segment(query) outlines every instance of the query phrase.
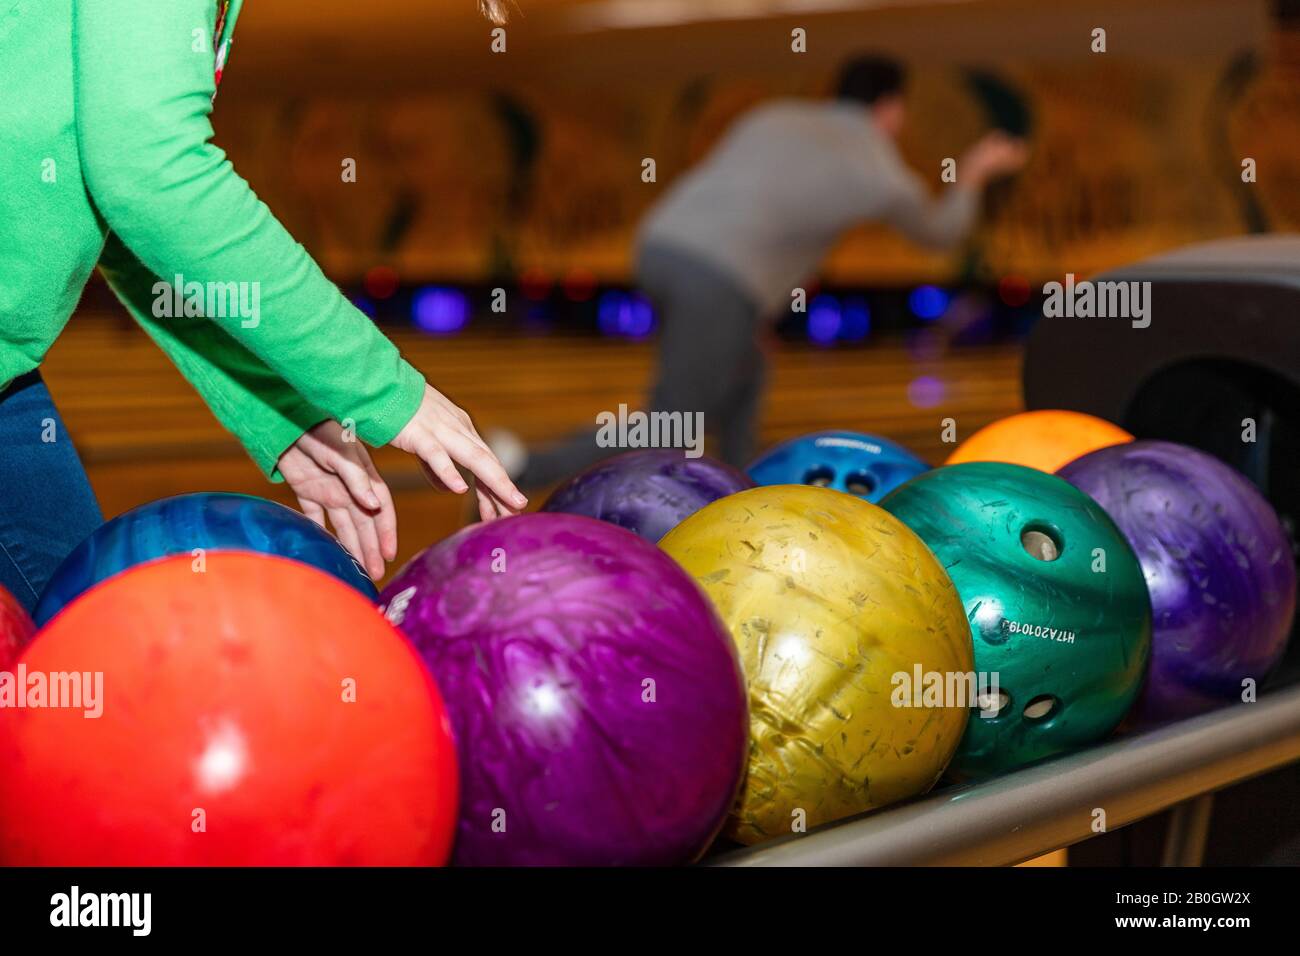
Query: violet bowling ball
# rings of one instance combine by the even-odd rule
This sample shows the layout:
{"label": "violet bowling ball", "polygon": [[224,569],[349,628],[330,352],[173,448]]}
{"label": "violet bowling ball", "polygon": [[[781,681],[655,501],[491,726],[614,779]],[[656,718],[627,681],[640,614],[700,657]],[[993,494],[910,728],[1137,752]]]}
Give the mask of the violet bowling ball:
{"label": "violet bowling ball", "polygon": [[464,865],[665,865],[691,862],[707,848],[726,818],[747,760],[748,720],[745,684],[735,645],[705,594],[665,552],[627,531],[580,515],[534,513],[471,526],[426,550],[398,573],[381,595],[387,617],[405,631],[439,684],[455,731],[462,770],[461,807],[453,862]]}
{"label": "violet bowling ball", "polygon": [[1150,723],[1193,715],[1242,699],[1244,679],[1260,682],[1283,654],[1289,637],[1296,601],[1296,568],[1286,534],[1272,507],[1247,479],[1214,457],[1187,446],[1158,441],[1140,441],[1096,450],[1064,466],[1058,474],[1094,498],[1120,527],[1140,559],[1153,610],[1153,649],[1147,681],[1133,716]]}
{"label": "violet bowling ball", "polygon": [[623,527],[655,543],[684,519],[719,498],[754,487],[753,481],[739,471],[708,457],[687,458],[681,449],[649,449],[624,453],[599,462],[570,479],[555,490],[543,507],[543,511],[584,515]]}

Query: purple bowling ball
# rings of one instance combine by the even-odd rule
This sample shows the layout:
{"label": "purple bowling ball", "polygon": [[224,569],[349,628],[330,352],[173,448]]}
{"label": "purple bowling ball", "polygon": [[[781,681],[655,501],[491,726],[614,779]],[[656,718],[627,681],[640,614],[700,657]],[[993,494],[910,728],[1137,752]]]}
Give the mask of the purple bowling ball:
{"label": "purple bowling ball", "polygon": [[624,453],[597,463],[561,485],[543,506],[542,511],[585,515],[623,527],[655,543],[680,522],[714,500],[753,487],[755,483],[741,472],[711,458],[687,458],[681,449],[651,449]]}
{"label": "purple bowling ball", "polygon": [[1094,451],[1063,467],[1058,474],[1094,498],[1124,532],[1141,562],[1153,610],[1153,649],[1147,680],[1134,714],[1139,721],[1153,722],[1194,715],[1241,699],[1245,678],[1261,682],[1286,649],[1296,603],[1296,569],[1286,534],[1270,504],[1247,479],[1215,458],[1190,447],[1159,441],[1139,441]]}
{"label": "purple bowling ball", "polygon": [[455,729],[461,773],[461,807],[453,862],[462,865],[665,865],[687,863],[702,854],[719,830],[737,792],[747,758],[748,728],[746,685],[733,641],[702,590],[659,548],[620,528],[581,516],[535,513],[469,527],[423,552],[400,571],[381,594],[388,618],[403,629],[437,680]]}

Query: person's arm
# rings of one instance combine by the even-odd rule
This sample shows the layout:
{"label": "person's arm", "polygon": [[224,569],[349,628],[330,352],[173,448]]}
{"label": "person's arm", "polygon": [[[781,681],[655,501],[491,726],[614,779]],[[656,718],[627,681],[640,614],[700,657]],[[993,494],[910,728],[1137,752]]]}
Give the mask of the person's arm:
{"label": "person's arm", "polygon": [[306,401],[255,355],[216,324],[201,316],[158,318],[153,313],[158,279],[112,234],[99,261],[100,272],[124,307],[169,357],[206,402],[221,423],[238,438],[259,468],[274,482],[281,479],[277,465],[282,454],[305,432],[329,417]]}
{"label": "person's arm", "polygon": [[263,470],[276,446],[317,411],[339,421],[354,420],[359,437],[375,446],[389,443],[416,413],[426,392],[423,377],[401,358],[395,346],[339,292],[212,143],[213,52],[206,43],[196,52],[195,37],[210,38],[216,11],[212,0],[78,0],[74,7],[74,74],[81,162],[89,194],[108,225],[148,272],[223,297],[234,290],[245,308],[205,308],[202,318],[213,329],[200,335],[190,319],[163,319],[146,326],[186,373],[206,378],[200,389],[230,428],[253,390],[270,389],[262,404],[269,431],[254,440]]}
{"label": "person's arm", "polygon": [[200,316],[161,318],[153,314],[158,280],[111,233],[98,265],[102,275],[126,309],[171,359],[204,399],[221,423],[239,439],[257,465],[273,481],[286,480],[306,515],[325,529],[327,516],[342,544],[378,579],[397,552],[396,519],[392,496],[361,443],[345,440],[341,427],[308,403],[255,356],[215,324]]}
{"label": "person's arm", "polygon": [[931,199],[918,177],[899,163],[892,167],[892,175],[886,175],[886,200],[883,218],[918,244],[937,249],[951,248],[967,236],[975,225],[983,189],[992,178],[1019,170],[1026,161],[1027,151],[1023,141],[995,132],[983,136],[957,161],[955,182],[945,185],[943,195],[937,199]]}
{"label": "person's arm", "polygon": [[[270,213],[210,140],[214,55],[208,43],[217,13],[213,0],[77,0],[73,16],[74,78],[80,158],[87,192],[110,228],[147,271],[196,290],[203,305],[196,313],[219,328],[316,409],[337,422],[354,422],[357,436],[374,445],[390,444],[419,457],[430,475],[456,493],[469,490],[455,466],[462,465],[476,476],[480,515],[484,520],[524,508],[527,502],[484,443],[465,412],[427,383],[365,316],[353,307]],[[161,321],[151,329],[156,336],[175,336],[170,323]],[[168,347],[173,357],[190,346],[178,339]],[[227,369],[225,357],[215,355],[209,365]],[[219,378],[209,395],[226,387]],[[201,367],[207,356],[197,356],[192,364]]]}
{"label": "person's arm", "polygon": [[979,208],[980,188],[960,181],[945,187],[946,191],[939,199],[932,199],[915,176],[908,174],[900,178],[890,200],[884,210],[883,218],[914,242],[933,249],[946,249],[956,245],[969,234],[975,223]]}

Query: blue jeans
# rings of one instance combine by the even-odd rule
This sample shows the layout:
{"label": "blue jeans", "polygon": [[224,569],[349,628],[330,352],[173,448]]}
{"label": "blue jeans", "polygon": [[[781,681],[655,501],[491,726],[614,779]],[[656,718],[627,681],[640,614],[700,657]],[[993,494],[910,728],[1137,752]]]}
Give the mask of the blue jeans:
{"label": "blue jeans", "polygon": [[102,523],[103,518],[83,467],[45,384],[37,371],[17,378],[0,395],[0,585],[13,594],[30,612],[53,573],[68,553]]}

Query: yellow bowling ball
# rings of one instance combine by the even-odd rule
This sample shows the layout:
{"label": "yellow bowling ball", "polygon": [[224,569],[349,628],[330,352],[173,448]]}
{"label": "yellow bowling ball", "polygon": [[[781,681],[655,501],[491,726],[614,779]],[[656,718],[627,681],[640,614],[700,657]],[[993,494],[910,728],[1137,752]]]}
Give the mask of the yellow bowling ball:
{"label": "yellow bowling ball", "polygon": [[963,735],[972,701],[921,694],[915,676],[939,674],[946,684],[973,673],[973,649],[963,606],[946,572],[919,537],[886,511],[855,496],[819,487],[778,485],[744,491],[715,501],[683,521],[659,542],[706,589],[738,645],[750,693],[751,735],[748,775],[726,833],[739,842],[753,843],[878,807],[929,789],[941,775]]}

